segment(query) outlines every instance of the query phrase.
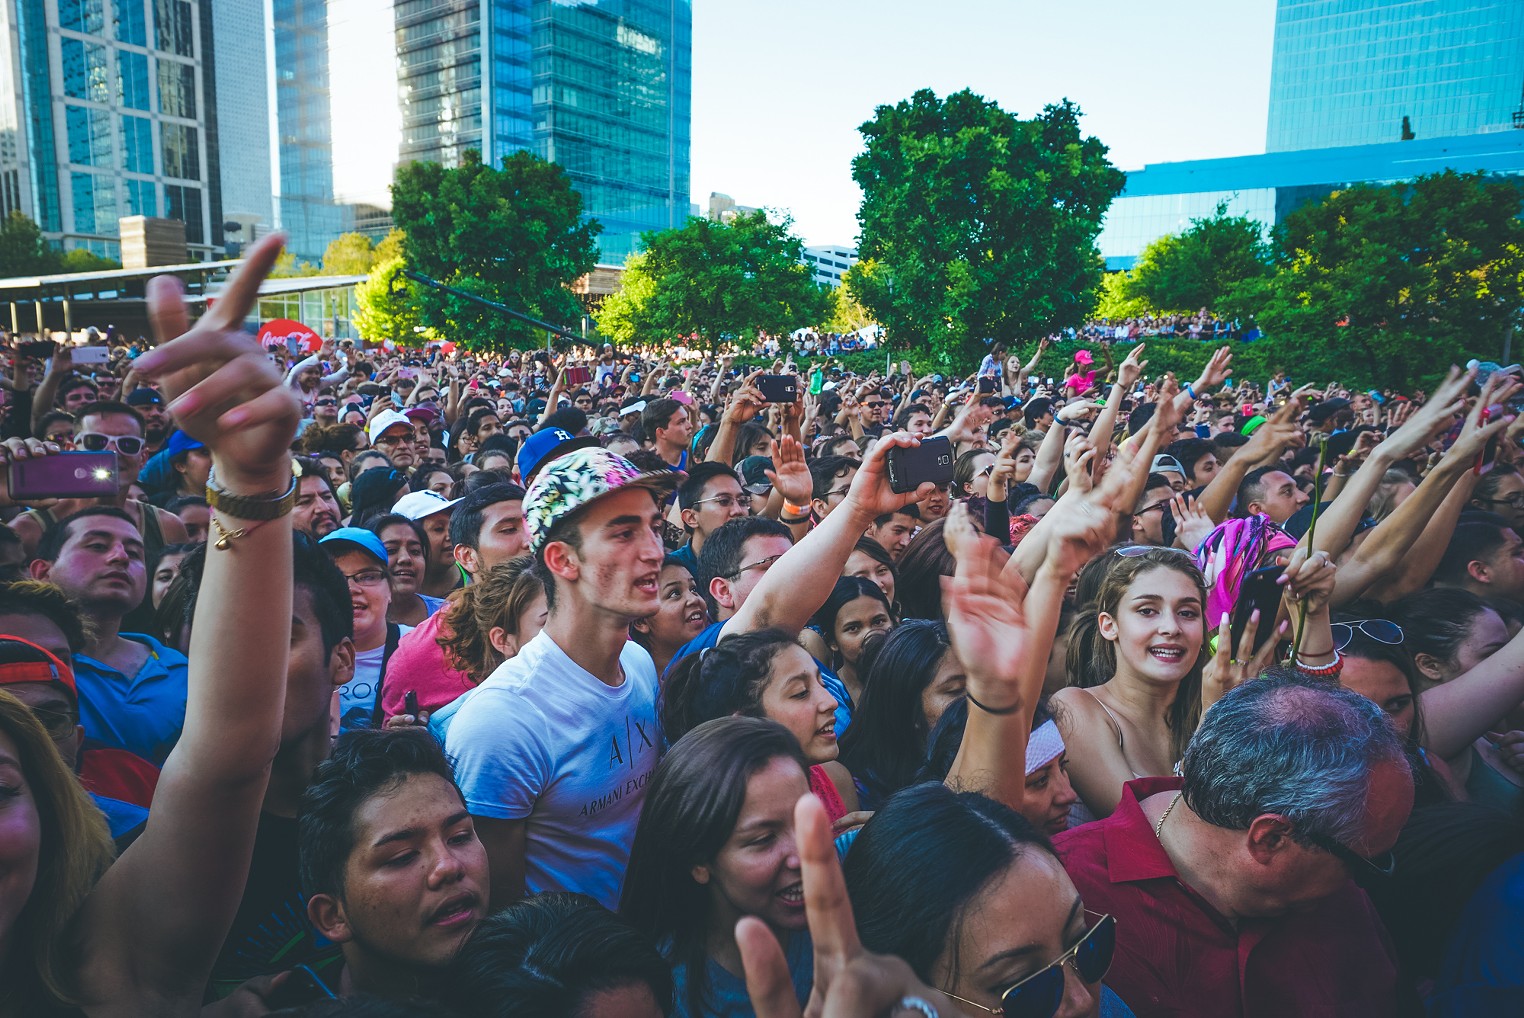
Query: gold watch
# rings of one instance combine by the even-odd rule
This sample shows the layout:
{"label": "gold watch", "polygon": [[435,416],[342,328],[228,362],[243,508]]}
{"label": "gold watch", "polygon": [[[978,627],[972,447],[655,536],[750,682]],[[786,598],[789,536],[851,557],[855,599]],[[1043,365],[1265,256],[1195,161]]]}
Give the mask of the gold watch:
{"label": "gold watch", "polygon": [[265,496],[253,496],[238,494],[218,486],[215,470],[209,472],[206,488],[206,500],[211,509],[235,518],[250,521],[264,521],[277,519],[292,512],[296,501],[298,483],[293,464],[293,474],[288,488],[284,493]]}

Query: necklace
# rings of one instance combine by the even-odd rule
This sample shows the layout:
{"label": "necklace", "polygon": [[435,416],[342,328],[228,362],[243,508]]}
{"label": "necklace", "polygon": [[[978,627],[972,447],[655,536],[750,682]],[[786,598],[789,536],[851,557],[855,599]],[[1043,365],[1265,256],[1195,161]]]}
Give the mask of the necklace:
{"label": "necklace", "polygon": [[1162,827],[1175,806],[1180,800],[1184,791],[1177,793],[1161,816],[1156,826],[1156,838],[1162,839]]}

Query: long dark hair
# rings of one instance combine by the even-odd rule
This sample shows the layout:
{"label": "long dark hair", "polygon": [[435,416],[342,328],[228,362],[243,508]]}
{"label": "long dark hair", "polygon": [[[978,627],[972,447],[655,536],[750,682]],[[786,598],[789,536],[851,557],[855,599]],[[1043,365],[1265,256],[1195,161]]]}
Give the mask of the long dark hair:
{"label": "long dark hair", "polygon": [[[834,629],[837,617],[845,606],[860,598],[866,597],[878,601],[892,618],[895,612],[881,589],[875,582],[856,576],[843,576],[838,579],[830,595],[812,618],[812,623],[820,632],[828,646],[835,644]],[[839,665],[840,657],[839,650],[835,656]]]}
{"label": "long dark hair", "polygon": [[952,947],[970,901],[976,893],[1030,850],[1053,854],[1047,838],[1014,810],[974,792],[955,793],[939,783],[923,783],[897,793],[877,811],[856,840],[845,862],[846,883],[862,943],[870,950],[903,958],[922,980],[931,980],[936,962]]}
{"label": "long dark hair", "polygon": [[955,570],[954,556],[946,546],[943,534],[945,519],[937,519],[923,527],[910,542],[898,563],[899,577],[895,590],[905,618],[943,619],[941,577],[952,576]]}
{"label": "long dark hair", "polygon": [[755,717],[763,717],[761,699],[770,679],[772,661],[784,649],[798,646],[797,641],[781,630],[766,629],[725,638],[714,647],[687,655],[676,664],[664,684],[659,707],[663,736],[670,744],[707,721],[736,714]]}
{"label": "long dark hair", "polygon": [[879,801],[911,783],[919,766],[929,734],[921,699],[951,645],[946,625],[940,621],[913,619],[902,624],[880,639],[871,641],[858,667],[865,689],[850,726],[841,738],[840,761],[856,776],[870,796]]}
{"label": "long dark hair", "polygon": [[710,920],[708,891],[691,876],[693,867],[712,863],[732,834],[744,803],[749,779],[780,756],[795,761],[806,776],[809,768],[796,738],[780,724],[763,718],[723,717],[701,724],[673,744],[651,778],[634,838],[621,899],[620,915],[663,948],[672,964],[684,966],[687,977],[687,1013],[705,1014],[708,991],[706,945]]}

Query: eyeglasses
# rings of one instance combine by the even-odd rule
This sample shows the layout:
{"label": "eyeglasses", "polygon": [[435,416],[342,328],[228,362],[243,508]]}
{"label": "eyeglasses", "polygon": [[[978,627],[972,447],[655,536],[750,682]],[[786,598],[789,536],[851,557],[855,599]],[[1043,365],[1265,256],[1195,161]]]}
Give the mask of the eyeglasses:
{"label": "eyeglasses", "polygon": [[367,569],[354,574],[344,574],[346,581],[365,587],[377,586],[386,582],[387,576],[385,572],[379,569]]}
{"label": "eyeglasses", "polygon": [[374,442],[375,445],[387,444],[391,445],[406,441],[412,441],[415,436],[413,432],[400,432],[398,433],[387,433],[377,436]]}
{"label": "eyeglasses", "polygon": [[844,487],[827,491],[822,498],[828,500],[833,497],[844,497],[849,491],[850,487]]}
{"label": "eyeglasses", "polygon": [[1343,651],[1353,639],[1357,630],[1376,642],[1391,646],[1400,645],[1404,642],[1405,634],[1400,626],[1390,621],[1382,619],[1356,620],[1351,623],[1332,623],[1331,628],[1336,650]]}
{"label": "eyeglasses", "polygon": [[717,504],[721,509],[728,510],[737,506],[745,508],[750,508],[753,502],[753,496],[747,492],[739,495],[722,494],[705,499],[700,499],[693,503],[695,506],[710,502]]}
{"label": "eyeglasses", "polygon": [[30,708],[31,713],[42,726],[50,738],[56,741],[67,739],[73,735],[78,725],[78,721],[76,717],[68,713],[41,708]]}
{"label": "eyeglasses", "polygon": [[1157,510],[1162,511],[1168,506],[1169,501],[1161,501],[1143,508],[1134,514],[1135,517],[1140,517],[1146,514]]}
{"label": "eyeglasses", "polygon": [[[1069,964],[1084,983],[1092,985],[1102,981],[1112,962],[1116,943],[1116,921],[1112,915],[1101,915],[1086,933],[1067,951],[1048,965],[1011,986],[1001,994],[1001,1008],[993,1009],[950,993],[948,997],[990,1014],[1002,1015],[1006,1018],[1054,1018],[1063,1003],[1065,978],[1062,966]],[[1086,910],[1087,917],[1097,915]]]}
{"label": "eyeglasses", "polygon": [[783,556],[779,555],[775,555],[739,567],[734,573],[730,574],[728,578],[732,579],[737,578],[746,572],[755,569],[766,569],[779,560]]}
{"label": "eyeglasses", "polygon": [[1373,857],[1362,856],[1335,839],[1322,835],[1304,831],[1303,835],[1308,841],[1332,854],[1345,865],[1356,884],[1365,887],[1390,877],[1395,873],[1396,859],[1394,854],[1390,849]]}
{"label": "eyeglasses", "polygon": [[134,436],[115,436],[88,432],[76,435],[75,442],[78,447],[89,452],[102,452],[109,449],[128,456],[136,455],[142,451],[145,443],[142,438]]}
{"label": "eyeglasses", "polygon": [[1133,558],[1140,557],[1150,552],[1157,551],[1174,553],[1186,556],[1194,562],[1196,557],[1190,552],[1177,547],[1160,545],[1131,545],[1115,549],[1116,554],[1125,558]]}
{"label": "eyeglasses", "polygon": [[1492,504],[1505,503],[1516,509],[1524,509],[1524,492],[1517,492],[1503,498],[1479,499],[1476,500]]}

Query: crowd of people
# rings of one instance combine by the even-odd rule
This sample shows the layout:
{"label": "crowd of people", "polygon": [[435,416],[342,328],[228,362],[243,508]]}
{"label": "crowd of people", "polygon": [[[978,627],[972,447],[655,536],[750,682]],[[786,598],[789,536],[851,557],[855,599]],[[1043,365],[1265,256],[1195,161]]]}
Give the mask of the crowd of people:
{"label": "crowd of people", "polygon": [[[193,323],[173,278],[149,286],[155,341],[117,358],[11,350],[0,526],[0,1013],[22,1015],[801,1016],[1503,1015],[1524,1008],[1515,929],[1524,882],[1524,421],[1509,408],[1524,386],[1515,373],[1452,370],[1432,391],[1400,394],[1233,378],[1229,344],[1193,380],[1148,374],[1147,344],[1020,358],[997,346],[967,378],[848,372],[827,357],[754,363],[696,355],[685,364],[603,348],[553,353],[393,351],[331,340],[312,353],[261,348],[242,327],[280,242],[259,242],[214,305]],[[17,467],[74,452],[115,454],[114,493],[42,499],[11,490]]]}

